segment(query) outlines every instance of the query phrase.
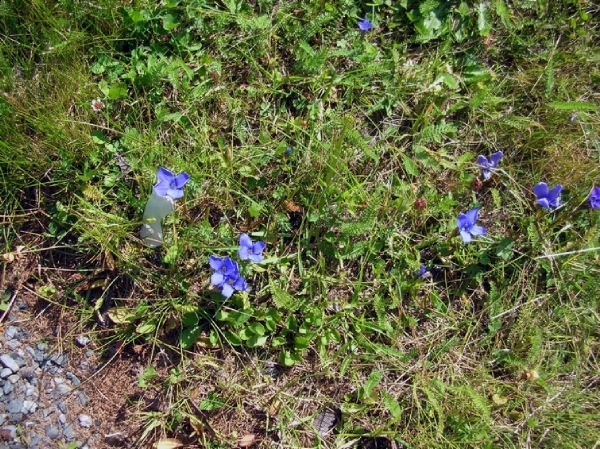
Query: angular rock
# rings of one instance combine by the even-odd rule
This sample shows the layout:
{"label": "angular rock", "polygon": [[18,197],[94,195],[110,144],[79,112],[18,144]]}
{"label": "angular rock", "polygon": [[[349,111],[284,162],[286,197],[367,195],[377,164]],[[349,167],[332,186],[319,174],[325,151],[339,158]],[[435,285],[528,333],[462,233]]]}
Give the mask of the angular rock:
{"label": "angular rock", "polygon": [[9,376],[7,380],[11,383],[14,384],[18,382],[20,378],[20,376],[16,374],[12,374],[14,375]]}
{"label": "angular rock", "polygon": [[14,398],[8,405],[6,409],[7,413],[17,413],[21,412],[22,408],[23,408],[24,402],[23,398]]}
{"label": "angular rock", "polygon": [[73,428],[71,424],[69,424],[65,426],[63,431],[63,435],[66,440],[70,442],[71,441],[75,438],[75,436]]}
{"label": "angular rock", "polygon": [[7,354],[3,354],[5,355],[0,356],[0,363],[5,367],[11,369],[13,373],[14,373],[18,372],[20,368],[17,362],[9,355]]}
{"label": "angular rock", "polygon": [[45,428],[45,430],[46,436],[47,436],[52,439],[56,439],[59,437],[60,433],[59,429],[56,427],[51,425],[47,425]]}
{"label": "angular rock", "polygon": [[88,428],[91,427],[92,423],[92,419],[89,415],[81,414],[78,417],[79,421],[79,425],[84,428]]}
{"label": "angular rock", "polygon": [[22,411],[24,414],[28,414],[33,413],[37,409],[38,405],[35,401],[25,400],[23,403]]}

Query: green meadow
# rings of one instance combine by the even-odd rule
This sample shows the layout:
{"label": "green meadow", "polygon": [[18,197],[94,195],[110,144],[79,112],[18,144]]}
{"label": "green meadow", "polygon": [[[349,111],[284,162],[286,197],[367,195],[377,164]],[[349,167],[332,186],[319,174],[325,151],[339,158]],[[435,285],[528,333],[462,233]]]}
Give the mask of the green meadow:
{"label": "green meadow", "polygon": [[[3,273],[15,268],[10,255],[38,257],[68,271],[54,270],[52,276],[31,275],[38,296],[71,318],[77,332],[89,336],[107,354],[116,343],[122,353],[142,347],[144,369],[135,381],[140,388],[158,390],[164,408],[135,413],[137,447],[394,448],[600,448],[600,215],[592,188],[600,182],[600,8],[594,0],[374,1],[174,0],[151,1],[0,0],[0,151],[1,245]],[[140,239],[144,209],[156,183],[159,166],[190,177],[172,211],[162,222],[164,242],[153,248]],[[246,285],[226,298],[211,279],[210,255],[235,260]],[[239,259],[239,238],[243,234],[266,244],[260,263]],[[498,152],[504,155],[488,170],[477,161]],[[544,200],[535,185],[563,186]],[[156,363],[166,353],[170,364]]]}

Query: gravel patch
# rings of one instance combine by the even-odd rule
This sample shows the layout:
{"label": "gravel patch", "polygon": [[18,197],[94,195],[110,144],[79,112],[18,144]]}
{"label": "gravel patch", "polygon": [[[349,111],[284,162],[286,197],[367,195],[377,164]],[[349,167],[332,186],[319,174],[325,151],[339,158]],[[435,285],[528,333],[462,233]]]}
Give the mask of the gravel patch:
{"label": "gravel patch", "polygon": [[[50,345],[45,342],[28,343],[29,334],[15,323],[4,327],[4,335],[0,334],[0,449],[46,449],[67,446],[74,443],[77,448],[105,447],[98,432],[93,442],[90,434],[94,427],[94,422],[90,413],[85,413],[88,402],[85,392],[80,389],[82,381],[74,372],[66,370],[70,357],[65,353],[55,353]],[[79,347],[89,345],[89,339],[81,336],[72,342]],[[86,349],[82,357],[94,355],[92,349]],[[86,362],[84,372],[92,373],[90,363]]]}

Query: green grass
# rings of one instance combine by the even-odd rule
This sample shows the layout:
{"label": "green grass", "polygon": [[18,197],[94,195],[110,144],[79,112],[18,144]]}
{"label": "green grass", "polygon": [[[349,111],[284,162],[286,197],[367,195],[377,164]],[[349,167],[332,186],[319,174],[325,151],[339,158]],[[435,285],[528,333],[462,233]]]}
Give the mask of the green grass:
{"label": "green grass", "polygon": [[[105,270],[111,286],[93,284],[86,293],[72,285],[63,305],[79,310],[81,328],[93,329],[101,346],[116,340],[179,353],[178,367],[146,376],[170,404],[165,412],[139,414],[146,431],[142,445],[166,435],[188,435],[210,422],[215,431],[192,437],[207,447],[230,447],[247,432],[257,432],[265,448],[281,440],[286,447],[342,447],[380,435],[413,448],[596,447],[599,443],[598,336],[599,312],[598,211],[590,209],[586,197],[598,178],[600,153],[600,10],[592,1],[444,2],[306,2],[180,1],[148,2],[32,2],[22,14],[23,1],[0,2],[0,164],[4,252],[24,243],[31,252],[59,246],[84,269]],[[165,219],[165,244],[158,250],[145,247],[138,238],[143,210],[159,165],[192,176],[174,213]],[[209,255],[234,256],[241,231],[267,242],[266,262],[243,267],[251,290],[226,300],[210,287]],[[456,233],[456,216],[481,205],[480,222],[489,233],[465,245]],[[531,188],[540,181],[564,185],[563,207],[553,213],[537,207]],[[313,418],[328,405],[339,406],[343,415],[333,434],[313,442]],[[505,156],[491,180],[480,184],[476,156],[502,150]],[[114,322],[109,332],[96,329],[95,308]],[[261,372],[273,361],[285,366],[275,382]],[[356,21],[367,14],[376,27],[360,33]],[[431,269],[432,277],[421,281],[413,275],[422,263]],[[101,98],[105,109],[92,112],[90,101]],[[535,369],[540,379],[525,378]]]}

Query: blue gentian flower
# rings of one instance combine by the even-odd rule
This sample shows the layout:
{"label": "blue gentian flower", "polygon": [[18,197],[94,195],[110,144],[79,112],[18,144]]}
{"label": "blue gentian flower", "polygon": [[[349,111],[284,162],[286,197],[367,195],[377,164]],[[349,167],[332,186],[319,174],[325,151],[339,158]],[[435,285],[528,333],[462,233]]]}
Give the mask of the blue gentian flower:
{"label": "blue gentian flower", "polygon": [[418,271],[415,271],[415,276],[420,278],[423,279],[427,279],[427,278],[431,277],[431,274],[427,269],[425,265],[421,265]]}
{"label": "blue gentian flower", "polygon": [[485,180],[489,180],[491,178],[493,170],[496,168],[500,160],[503,156],[503,151],[499,151],[492,154],[489,159],[482,155],[478,155],[477,162],[481,168]]}
{"label": "blue gentian flower", "polygon": [[211,283],[212,285],[222,289],[221,294],[227,298],[231,297],[235,290],[244,291],[248,288],[245,279],[240,276],[238,264],[229,257],[221,258],[214,256],[210,256],[209,261],[210,266],[215,270],[211,277]]}
{"label": "blue gentian flower", "polygon": [[563,186],[559,184],[549,190],[547,184],[543,182],[540,182],[533,187],[533,191],[536,196],[536,200],[537,204],[546,209],[557,208],[560,204],[560,194],[563,189]]}
{"label": "blue gentian flower", "polygon": [[292,147],[288,146],[285,151],[285,153],[286,155],[290,155],[292,152]]}
{"label": "blue gentian flower", "polygon": [[481,226],[475,224],[478,218],[480,208],[474,208],[470,210],[465,214],[460,213],[458,217],[457,224],[461,237],[464,243],[468,243],[471,242],[472,238],[478,236],[485,235],[487,231]]}
{"label": "blue gentian flower", "polygon": [[590,204],[590,206],[594,209],[600,208],[600,187],[596,186],[594,186],[590,194],[589,200]]}
{"label": "blue gentian flower", "polygon": [[239,240],[240,247],[238,253],[240,259],[245,260],[250,260],[257,263],[263,260],[262,252],[266,246],[265,242],[259,241],[253,243],[250,237],[246,233],[242,233]]}
{"label": "blue gentian flower", "polygon": [[373,27],[372,23],[371,23],[367,17],[363,18],[365,19],[359,21],[358,24],[359,29],[364,32],[371,30]]}
{"label": "blue gentian flower", "polygon": [[160,166],[157,173],[158,183],[153,186],[153,191],[158,195],[163,197],[167,196],[173,199],[180,199],[183,195],[183,187],[191,177],[185,171],[175,176],[172,172]]}

